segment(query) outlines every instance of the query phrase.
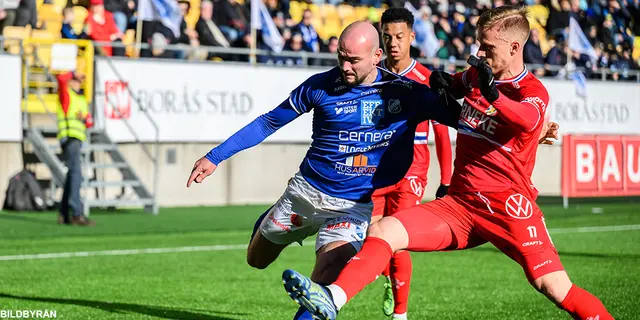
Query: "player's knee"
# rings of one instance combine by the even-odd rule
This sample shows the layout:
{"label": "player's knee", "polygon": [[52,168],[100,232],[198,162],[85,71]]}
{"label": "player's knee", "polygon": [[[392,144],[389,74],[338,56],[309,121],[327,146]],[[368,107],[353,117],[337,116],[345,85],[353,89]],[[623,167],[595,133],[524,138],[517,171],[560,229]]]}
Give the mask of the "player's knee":
{"label": "player's knee", "polygon": [[532,284],[534,288],[543,294],[549,299],[554,302],[558,304],[562,302],[568,293],[572,285],[572,284],[568,277],[564,271],[560,271],[558,272],[554,272],[540,277],[534,280]]}
{"label": "player's knee", "polygon": [[384,235],[385,235],[383,226],[381,226],[381,222],[377,221],[376,223],[370,225],[367,232],[367,236],[370,237],[374,237],[384,239]]}
{"label": "player's knee", "polygon": [[372,237],[379,238],[387,242],[395,252],[397,250],[405,249],[408,243],[408,236],[405,229],[400,221],[392,217],[386,217],[378,222],[370,226],[367,235],[368,237]]}
{"label": "player's knee", "polygon": [[252,267],[258,269],[264,269],[268,267],[270,265],[271,261],[266,261],[268,260],[263,259],[257,255],[250,252],[248,252],[247,257],[247,263]]}

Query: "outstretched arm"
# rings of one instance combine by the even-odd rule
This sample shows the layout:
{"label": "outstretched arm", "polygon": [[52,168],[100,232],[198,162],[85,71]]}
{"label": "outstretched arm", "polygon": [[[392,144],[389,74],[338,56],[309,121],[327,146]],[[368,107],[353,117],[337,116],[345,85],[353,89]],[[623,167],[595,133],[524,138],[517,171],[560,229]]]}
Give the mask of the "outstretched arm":
{"label": "outstretched arm", "polygon": [[221,144],[210,151],[205,157],[214,164],[216,165],[241,151],[252,147],[262,142],[269,136],[285,125],[297,118],[300,115],[292,107],[288,99],[276,108],[269,112],[260,116],[233,135]]}
{"label": "outstretched arm", "polygon": [[243,128],[238,131],[221,144],[213,149],[202,158],[195,163],[187,183],[188,188],[193,182],[200,183],[208,176],[214,172],[218,164],[239,152],[257,145],[280,128],[292,121],[301,115],[292,106],[289,99],[287,99],[277,107],[271,111],[260,116]]}

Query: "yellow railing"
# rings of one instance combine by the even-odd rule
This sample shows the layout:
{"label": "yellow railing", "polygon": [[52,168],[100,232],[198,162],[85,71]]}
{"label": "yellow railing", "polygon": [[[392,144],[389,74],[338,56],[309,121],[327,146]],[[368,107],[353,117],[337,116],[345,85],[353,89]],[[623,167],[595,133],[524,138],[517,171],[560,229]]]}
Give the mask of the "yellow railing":
{"label": "yellow railing", "polygon": [[[55,89],[57,85],[54,77],[59,74],[70,71],[57,68],[58,62],[74,59],[56,54],[64,45],[71,45],[77,47],[77,54],[75,58],[75,71],[85,76],[82,86],[85,96],[90,104],[93,99],[94,63],[95,50],[91,41],[84,40],[27,38],[22,41],[23,49],[23,73],[22,82],[23,92],[31,92],[23,97],[22,110],[29,113],[54,113],[59,103],[58,96]],[[37,76],[39,74],[44,76]]]}

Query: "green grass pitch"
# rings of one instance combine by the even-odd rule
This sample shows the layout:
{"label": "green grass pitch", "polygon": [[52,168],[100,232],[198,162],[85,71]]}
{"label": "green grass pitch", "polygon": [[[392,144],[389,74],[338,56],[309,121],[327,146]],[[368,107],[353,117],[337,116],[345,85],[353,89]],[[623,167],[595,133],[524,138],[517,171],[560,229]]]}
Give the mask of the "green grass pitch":
{"label": "green grass pitch", "polygon": [[[290,268],[309,274],[313,266],[314,254],[312,245],[291,245],[267,270],[254,270],[246,264],[245,249],[254,221],[267,206],[244,206],[212,208],[165,208],[156,217],[137,211],[96,212],[91,217],[99,224],[93,228],[57,226],[55,212],[21,214],[0,212],[0,310],[55,310],[58,319],[291,319],[297,307],[283,291],[280,276],[283,269]],[[409,319],[570,319],[531,287],[518,265],[489,245],[470,250],[439,253],[413,253],[414,273],[409,309]],[[640,205],[636,204],[573,205],[568,211],[553,205],[543,206],[551,236],[573,281],[598,296],[617,319],[640,319]],[[381,313],[382,282],[374,282],[342,310],[339,319],[372,320],[385,318]],[[201,247],[215,246],[203,251],[168,252],[162,253],[95,255],[83,257],[62,257],[43,259],[16,258],[15,255],[159,248]],[[627,226],[616,230],[582,229],[578,227]],[[595,205],[602,210],[591,210]]]}

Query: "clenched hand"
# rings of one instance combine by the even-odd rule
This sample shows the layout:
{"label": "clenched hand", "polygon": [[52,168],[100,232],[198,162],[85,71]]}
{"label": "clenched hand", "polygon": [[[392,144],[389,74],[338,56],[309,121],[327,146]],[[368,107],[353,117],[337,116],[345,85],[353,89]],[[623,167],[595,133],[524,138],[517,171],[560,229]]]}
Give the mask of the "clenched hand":
{"label": "clenched hand", "polygon": [[548,140],[546,139],[552,139],[557,140],[558,138],[559,124],[554,122],[546,122],[543,126],[539,139],[539,144],[543,144],[552,145],[554,144],[554,141]]}

